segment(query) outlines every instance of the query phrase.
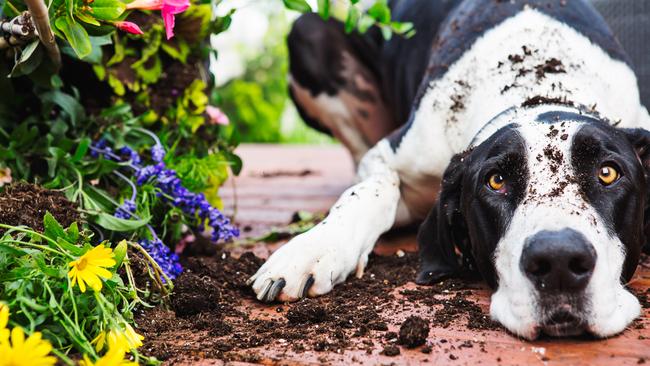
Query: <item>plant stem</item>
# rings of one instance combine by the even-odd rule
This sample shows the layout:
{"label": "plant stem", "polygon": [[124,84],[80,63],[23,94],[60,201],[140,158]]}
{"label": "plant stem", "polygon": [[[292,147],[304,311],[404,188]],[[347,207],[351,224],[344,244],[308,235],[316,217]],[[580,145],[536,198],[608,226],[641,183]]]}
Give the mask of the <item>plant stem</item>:
{"label": "plant stem", "polygon": [[[0,224],[0,228],[4,228],[9,230],[12,231],[18,231],[37,236],[44,239],[53,244],[58,248],[62,250],[64,249],[60,247],[57,242],[50,238],[46,236],[35,231],[31,230],[21,227],[12,226],[4,224]],[[70,254],[63,252],[64,255],[70,258],[76,258]]]}
{"label": "plant stem", "polygon": [[52,349],[52,353],[54,353],[57,357],[61,361],[67,365],[72,366],[74,366],[74,361],[68,357],[67,356],[67,355],[60,351],[56,349]]}
{"label": "plant stem", "polygon": [[[61,324],[72,337],[81,339],[81,342],[79,342],[79,346],[84,349],[85,353],[90,354],[96,357],[97,356],[93,348],[87,349],[87,345],[90,344],[83,331],[79,329],[78,325],[74,322],[70,318],[62,308],[60,303],[56,300],[56,296],[50,287],[47,282],[44,282],[44,286],[46,290],[47,290],[51,297],[51,302],[54,298],[54,302],[62,317],[64,318],[65,322],[61,322]],[[74,302],[74,296],[70,300]],[[69,330],[68,326],[73,327]]]}
{"label": "plant stem", "polygon": [[43,0],[24,0],[25,4],[26,4],[33,19],[34,24],[38,32],[39,38],[45,47],[50,58],[52,60],[57,71],[61,68],[61,55],[52,32],[49,18],[48,9]]}
{"label": "plant stem", "polygon": [[66,254],[49,247],[36,244],[28,242],[17,240],[8,240],[6,239],[1,241],[3,243],[19,244],[32,247],[38,249],[45,251],[48,251],[63,256],[67,255]]}

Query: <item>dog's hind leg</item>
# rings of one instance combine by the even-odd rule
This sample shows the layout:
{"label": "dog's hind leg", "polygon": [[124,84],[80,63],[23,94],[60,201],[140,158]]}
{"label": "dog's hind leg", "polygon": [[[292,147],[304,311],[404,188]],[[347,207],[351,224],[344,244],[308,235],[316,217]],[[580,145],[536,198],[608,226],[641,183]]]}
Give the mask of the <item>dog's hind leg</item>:
{"label": "dog's hind leg", "polygon": [[370,35],[346,34],[341,23],[335,20],[324,21],[316,14],[305,14],[296,21],[288,37],[289,58],[290,62],[289,92],[301,116],[307,124],[318,130],[332,135],[343,143],[351,153],[356,163],[360,161],[364,154],[382,138],[396,128],[396,124],[382,96],[379,73],[379,49],[382,39],[375,39]]}

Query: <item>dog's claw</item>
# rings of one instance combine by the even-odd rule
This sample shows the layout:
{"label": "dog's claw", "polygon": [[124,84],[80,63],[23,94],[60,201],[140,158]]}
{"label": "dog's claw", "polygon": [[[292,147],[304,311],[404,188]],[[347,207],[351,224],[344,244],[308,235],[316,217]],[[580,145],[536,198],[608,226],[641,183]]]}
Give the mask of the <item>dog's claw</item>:
{"label": "dog's claw", "polygon": [[257,277],[257,275],[254,275],[252,276],[245,282],[246,286],[251,286],[255,281]]}
{"label": "dog's claw", "polygon": [[286,281],[282,278],[281,278],[276,281],[273,284],[268,291],[264,300],[266,302],[272,302],[274,301],[285,286],[286,285]]}
{"label": "dog's claw", "polygon": [[264,301],[265,298],[267,293],[273,284],[274,281],[273,280],[269,278],[270,279],[266,279],[261,289],[258,293],[257,298],[260,301]]}
{"label": "dog's claw", "polygon": [[310,288],[314,283],[315,281],[313,275],[310,274],[306,280],[305,279],[304,285],[302,289],[302,291],[299,297],[299,298],[303,298],[306,297]]}

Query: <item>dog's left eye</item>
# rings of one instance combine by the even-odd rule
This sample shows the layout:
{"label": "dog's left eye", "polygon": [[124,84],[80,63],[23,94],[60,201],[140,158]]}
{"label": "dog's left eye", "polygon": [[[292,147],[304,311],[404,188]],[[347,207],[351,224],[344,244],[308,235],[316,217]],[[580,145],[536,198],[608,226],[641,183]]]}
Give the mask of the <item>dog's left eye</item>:
{"label": "dog's left eye", "polygon": [[504,190],[506,181],[502,174],[498,173],[495,173],[490,176],[488,180],[488,186],[493,190],[498,192],[502,192]]}
{"label": "dog's left eye", "polygon": [[613,166],[609,165],[604,165],[599,169],[599,173],[598,177],[602,185],[608,186],[616,182],[620,178],[620,174]]}

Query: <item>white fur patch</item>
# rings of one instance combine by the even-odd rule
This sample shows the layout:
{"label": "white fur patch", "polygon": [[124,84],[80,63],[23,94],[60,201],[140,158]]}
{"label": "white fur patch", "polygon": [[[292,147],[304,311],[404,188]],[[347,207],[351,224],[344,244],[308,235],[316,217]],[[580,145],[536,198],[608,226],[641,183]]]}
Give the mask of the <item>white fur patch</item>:
{"label": "white fur patch", "polygon": [[523,201],[516,209],[508,228],[498,244],[494,256],[495,266],[499,279],[497,291],[492,295],[491,315],[514,333],[529,339],[537,337],[543,311],[535,301],[540,295],[519,267],[525,240],[541,231],[557,231],[567,228],[580,232],[593,246],[597,255],[596,266],[585,293],[588,308],[584,310],[589,330],[597,336],[606,337],[622,331],[640,312],[640,306],[636,298],[625,289],[620,280],[625,254],[624,247],[619,238],[609,234],[605,225],[598,213],[582,196],[571,161],[571,148],[573,137],[583,124],[577,122],[565,121],[551,125],[527,120],[522,122],[518,130],[527,145],[529,180]]}

